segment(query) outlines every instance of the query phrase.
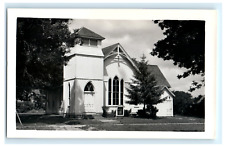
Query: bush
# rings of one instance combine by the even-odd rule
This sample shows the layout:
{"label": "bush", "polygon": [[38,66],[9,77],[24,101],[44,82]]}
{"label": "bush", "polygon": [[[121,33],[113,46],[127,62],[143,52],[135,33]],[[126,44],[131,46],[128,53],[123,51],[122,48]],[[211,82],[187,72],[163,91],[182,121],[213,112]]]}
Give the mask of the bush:
{"label": "bush", "polygon": [[17,101],[16,105],[16,109],[18,113],[25,113],[33,109],[34,109],[35,106],[33,105],[35,104],[29,101]]}
{"label": "bush", "polygon": [[154,106],[147,106],[147,112],[149,112],[149,118],[156,118],[157,116],[156,115],[158,111],[158,109]]}
{"label": "bush", "polygon": [[102,116],[105,117],[115,117],[116,115],[116,111],[114,111],[112,110],[110,114],[108,111],[109,108],[107,106],[103,106],[103,108],[102,106],[103,112]]}
{"label": "bush", "polygon": [[146,116],[146,112],[145,114],[144,110],[138,110],[137,115],[139,116],[137,117],[145,118]]}
{"label": "bush", "polygon": [[115,117],[116,115],[116,111],[112,110],[111,113],[108,113],[108,117]]}
{"label": "bush", "polygon": [[103,112],[102,116],[105,117],[109,116],[108,115],[108,107],[104,106],[102,106]]}
{"label": "bush", "polygon": [[17,112],[21,113],[25,113],[31,110],[45,110],[46,108],[46,96],[43,92],[39,92],[41,91],[36,89],[29,91],[24,91],[19,93],[22,95],[18,95],[18,98],[16,102],[16,106]]}
{"label": "bush", "polygon": [[124,110],[124,117],[129,117],[131,112],[131,110]]}
{"label": "bush", "polygon": [[139,117],[144,118],[151,118],[155,119],[157,116],[156,115],[158,111],[158,109],[154,106],[147,106],[147,108],[144,112],[144,110],[138,110],[137,114],[138,114]]}

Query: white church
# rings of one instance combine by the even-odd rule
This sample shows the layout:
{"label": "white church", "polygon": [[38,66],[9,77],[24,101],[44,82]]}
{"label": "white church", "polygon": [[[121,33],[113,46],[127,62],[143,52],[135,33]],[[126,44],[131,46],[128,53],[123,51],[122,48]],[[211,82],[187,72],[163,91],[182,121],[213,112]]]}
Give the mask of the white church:
{"label": "white church", "polygon": [[[120,43],[117,43],[104,48],[101,47],[102,42],[105,38],[90,30],[84,27],[75,30],[75,46],[71,48],[69,53],[65,55],[71,59],[68,62],[64,67],[63,100],[62,104],[63,106],[63,113],[72,115],[93,114],[102,114],[103,110],[102,107],[105,107],[109,113],[115,111],[117,116],[124,116],[124,110],[129,110],[133,113],[136,113],[139,109],[143,109],[143,105],[132,105],[125,102],[130,100],[126,97],[127,93],[126,89],[129,85],[133,76],[137,71],[137,67]],[[163,93],[160,98],[165,98],[167,99],[163,102],[155,106],[159,109],[157,116],[173,116],[173,100],[174,94],[170,90],[171,87],[157,65],[150,65],[149,69],[154,75],[158,85],[162,87]]]}

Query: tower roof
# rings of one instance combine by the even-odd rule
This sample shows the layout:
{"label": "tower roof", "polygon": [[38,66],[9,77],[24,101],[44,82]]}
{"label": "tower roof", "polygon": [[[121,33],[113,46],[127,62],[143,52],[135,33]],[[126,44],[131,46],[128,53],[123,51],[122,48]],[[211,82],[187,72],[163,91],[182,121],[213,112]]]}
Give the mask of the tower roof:
{"label": "tower roof", "polygon": [[83,27],[79,29],[75,29],[74,31],[75,35],[79,37],[93,39],[100,40],[104,40],[105,38],[98,34],[84,27]]}

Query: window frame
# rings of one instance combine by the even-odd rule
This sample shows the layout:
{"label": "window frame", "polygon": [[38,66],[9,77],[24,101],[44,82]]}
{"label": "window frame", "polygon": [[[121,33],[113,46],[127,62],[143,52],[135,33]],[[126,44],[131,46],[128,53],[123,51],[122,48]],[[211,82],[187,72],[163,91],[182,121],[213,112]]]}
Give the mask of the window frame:
{"label": "window frame", "polygon": [[108,81],[108,105],[112,105],[112,80],[111,77]]}
{"label": "window frame", "polygon": [[120,101],[119,99],[120,103],[118,104],[123,105],[124,95],[124,80],[122,78],[120,81]]}
{"label": "window frame", "polygon": [[113,101],[112,105],[116,106],[119,105],[119,93],[120,95],[119,90],[119,79],[116,75],[113,80]]}

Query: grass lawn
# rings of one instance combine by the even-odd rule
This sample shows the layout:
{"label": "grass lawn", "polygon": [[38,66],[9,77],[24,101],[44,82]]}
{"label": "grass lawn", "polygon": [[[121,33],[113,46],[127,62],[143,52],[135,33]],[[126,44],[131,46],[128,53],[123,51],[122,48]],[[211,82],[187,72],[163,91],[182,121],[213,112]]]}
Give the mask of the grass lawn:
{"label": "grass lawn", "polygon": [[99,116],[90,117],[84,118],[64,118],[58,115],[36,115],[34,114],[30,115],[20,114],[20,118],[24,126],[21,126],[17,119],[17,129],[28,130],[80,130],[100,131],[98,130],[105,131],[187,131],[185,132],[194,131],[192,132],[199,131],[204,131],[204,119],[200,118],[190,117],[179,116],[169,117],[165,117],[154,119],[137,118],[131,117],[124,117],[106,118]]}

